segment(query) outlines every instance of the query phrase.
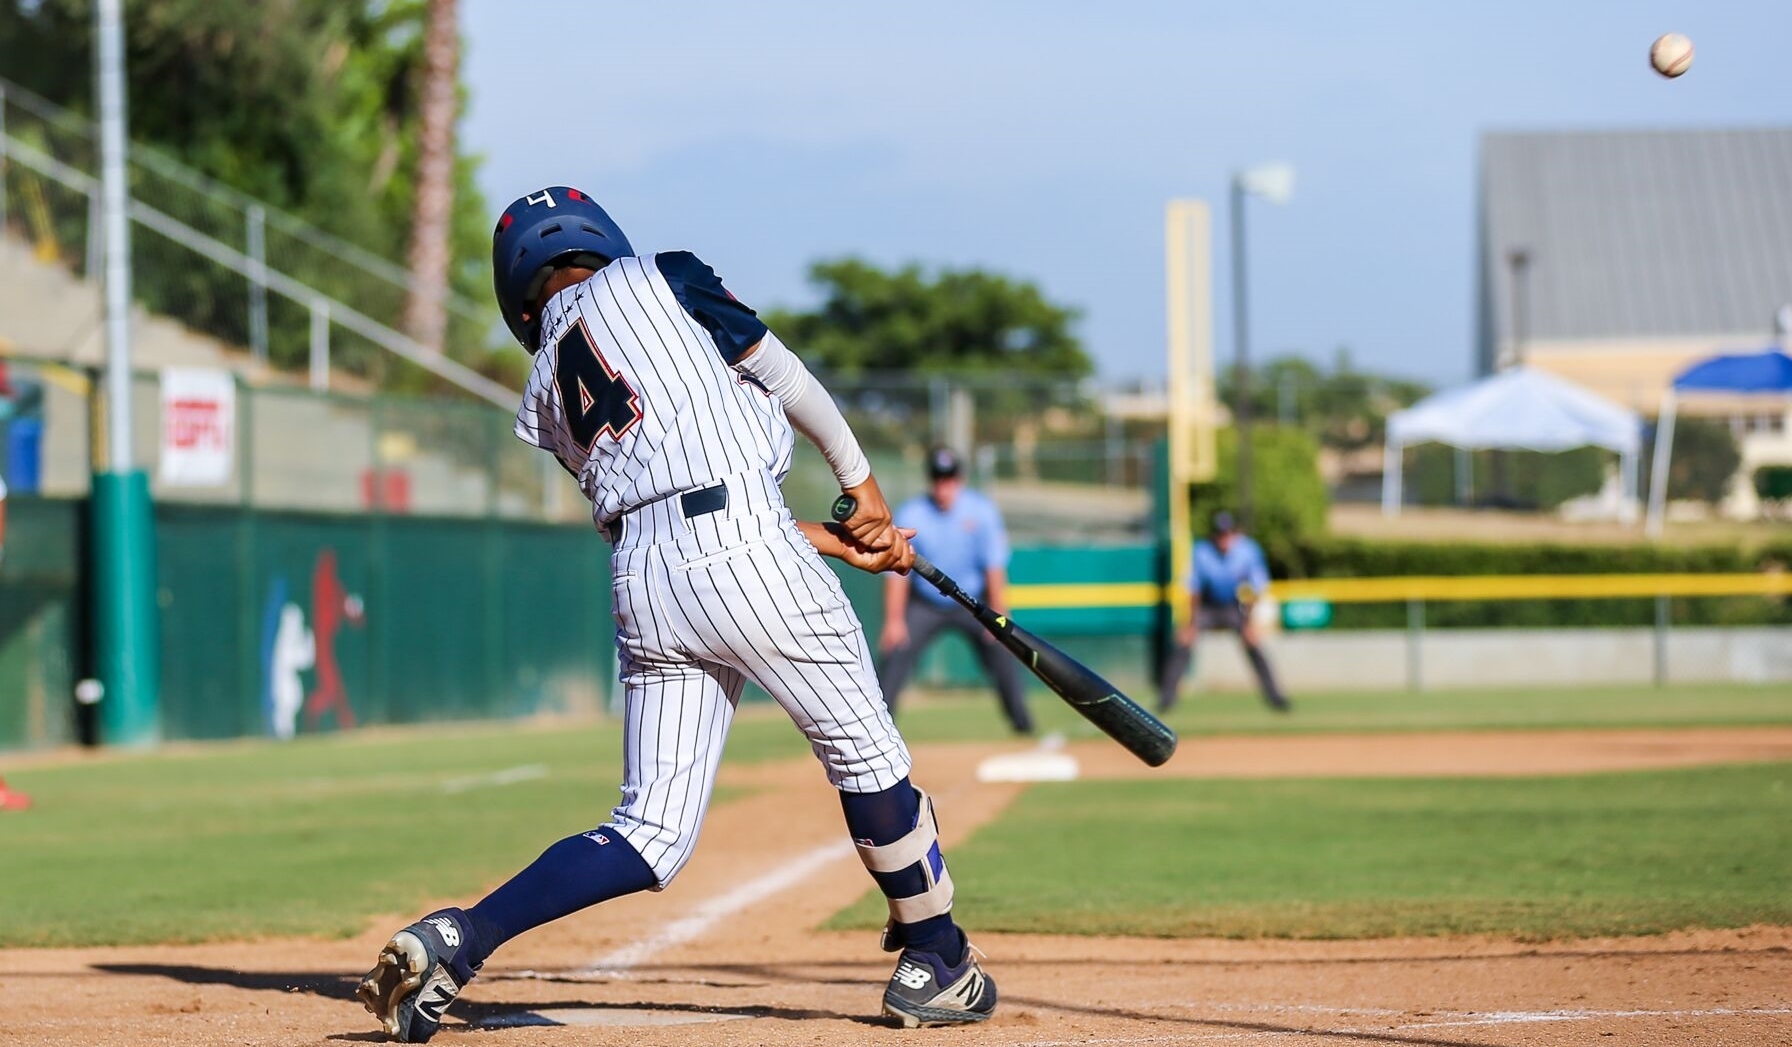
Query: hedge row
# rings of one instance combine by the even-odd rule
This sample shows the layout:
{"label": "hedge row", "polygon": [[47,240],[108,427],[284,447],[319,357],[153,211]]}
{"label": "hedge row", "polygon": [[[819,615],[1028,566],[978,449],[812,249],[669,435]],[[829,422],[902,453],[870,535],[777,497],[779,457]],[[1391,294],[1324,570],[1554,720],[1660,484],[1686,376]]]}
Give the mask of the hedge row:
{"label": "hedge row", "polygon": [[[1271,564],[1274,576],[1302,578],[1485,575],[1561,574],[1725,573],[1752,572],[1778,566],[1792,570],[1792,539],[1751,550],[1730,546],[1668,546],[1508,545],[1488,543],[1396,543],[1325,537],[1301,543],[1296,559]],[[1645,626],[1655,622],[1655,600],[1646,598],[1427,602],[1424,621],[1428,627],[1525,627],[1542,628]],[[1792,624],[1792,599],[1755,597],[1672,598],[1669,605],[1670,621],[1677,625],[1743,625]],[[1340,604],[1334,608],[1333,628],[1396,628],[1407,624],[1405,604]]]}
{"label": "hedge row", "polygon": [[[1426,628],[1602,628],[1651,626],[1655,620],[1655,602],[1645,599],[1517,600],[1505,601],[1427,601],[1423,608]],[[1670,598],[1667,619],[1674,626],[1739,626],[1792,625],[1792,601],[1779,597],[1754,597]],[[1331,629],[1390,629],[1407,627],[1408,613],[1405,604],[1341,604],[1334,606]]]}
{"label": "hedge row", "polygon": [[1553,574],[1718,573],[1753,572],[1777,564],[1792,570],[1792,537],[1749,550],[1733,545],[1676,546],[1643,544],[1603,545],[1390,542],[1375,540],[1328,537],[1307,539],[1295,546],[1294,553],[1271,565],[1274,575],[1293,578]]}

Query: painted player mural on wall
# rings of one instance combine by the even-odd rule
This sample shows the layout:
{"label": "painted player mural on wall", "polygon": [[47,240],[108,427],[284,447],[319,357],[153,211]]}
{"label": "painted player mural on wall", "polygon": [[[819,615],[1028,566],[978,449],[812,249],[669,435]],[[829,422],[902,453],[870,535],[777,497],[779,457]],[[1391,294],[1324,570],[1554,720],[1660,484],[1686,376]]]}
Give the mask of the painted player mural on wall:
{"label": "painted player mural on wall", "polygon": [[364,608],[360,597],[347,592],[338,575],[337,555],[333,549],[326,548],[319,554],[313,574],[312,595],[312,620],[317,652],[314,687],[306,701],[304,709],[309,729],[316,729],[324,713],[334,712],[339,729],[352,729],[355,725],[355,716],[343,684],[336,651],[336,635],[345,623],[359,627],[364,619]]}
{"label": "painted player mural on wall", "polygon": [[[263,618],[262,659],[264,674],[262,704],[269,733],[284,740],[296,735],[299,712],[304,711],[307,730],[318,730],[326,713],[333,713],[338,729],[353,729],[357,720],[342,678],[337,652],[337,635],[345,624],[359,627],[364,621],[364,603],[359,596],[348,592],[339,576],[337,554],[327,547],[318,554],[312,573],[310,625],[304,609],[290,597],[290,584],[284,575],[273,578]],[[313,673],[313,686],[307,694],[302,673]]]}
{"label": "painted player mural on wall", "polygon": [[269,731],[277,738],[289,739],[295,735],[297,717],[304,700],[304,684],[301,673],[311,670],[315,664],[315,640],[313,632],[305,624],[303,609],[288,600],[288,582],[283,576],[274,580],[264,619],[263,644],[264,685],[263,704]]}

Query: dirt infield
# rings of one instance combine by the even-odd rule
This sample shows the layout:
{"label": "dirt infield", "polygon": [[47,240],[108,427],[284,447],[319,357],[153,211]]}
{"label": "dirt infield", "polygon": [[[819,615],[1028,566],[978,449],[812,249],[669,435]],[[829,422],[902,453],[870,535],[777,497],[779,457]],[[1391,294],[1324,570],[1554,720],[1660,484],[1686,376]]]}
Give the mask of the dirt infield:
{"label": "dirt infield", "polygon": [[[889,963],[866,934],[811,929],[866,890],[866,876],[840,835],[838,807],[812,764],[727,768],[724,778],[755,791],[714,811],[695,861],[664,894],[621,899],[524,937],[501,953],[455,1007],[436,1043],[528,1047],[553,1044],[778,1045],[911,1043],[918,1039],[975,1045],[1162,1044],[1792,1044],[1792,927],[1531,945],[1481,937],[1332,942],[1104,939],[998,935],[978,937],[1005,1000],[996,1020],[980,1028],[903,1033],[875,1019]],[[369,1019],[352,1000],[353,981],[403,912],[347,942],[279,941],[177,947],[0,951],[0,1044],[88,1045],[101,1044],[319,1044],[378,1041]],[[1167,773],[1236,776],[1549,773],[1792,757],[1792,728],[1716,730],[1285,736],[1191,740]],[[940,799],[948,845],[998,815],[1023,786],[979,784],[974,769],[997,746],[934,746],[918,751],[919,776]],[[1070,747],[1091,778],[1137,773],[1122,752],[1095,742]]]}

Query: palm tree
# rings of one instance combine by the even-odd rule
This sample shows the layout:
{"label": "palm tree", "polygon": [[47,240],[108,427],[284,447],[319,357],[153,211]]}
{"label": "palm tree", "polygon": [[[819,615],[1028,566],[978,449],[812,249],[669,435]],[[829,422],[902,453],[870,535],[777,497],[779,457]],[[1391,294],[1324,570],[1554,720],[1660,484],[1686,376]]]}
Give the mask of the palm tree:
{"label": "palm tree", "polygon": [[440,354],[444,347],[447,322],[447,285],[450,261],[449,232],[453,201],[455,119],[458,113],[458,73],[459,43],[456,0],[427,0],[418,166],[408,259],[412,280],[404,315],[405,332],[418,342]]}

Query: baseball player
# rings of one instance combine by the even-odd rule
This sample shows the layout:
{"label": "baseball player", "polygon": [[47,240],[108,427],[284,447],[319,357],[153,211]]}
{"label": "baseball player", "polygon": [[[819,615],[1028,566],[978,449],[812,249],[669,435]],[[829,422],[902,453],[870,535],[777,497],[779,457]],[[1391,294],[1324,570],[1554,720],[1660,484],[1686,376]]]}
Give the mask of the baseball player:
{"label": "baseball player", "polygon": [[1189,590],[1190,597],[1189,620],[1179,629],[1175,645],[1166,661],[1160,685],[1159,711],[1167,711],[1174,705],[1181,682],[1190,665],[1195,644],[1202,629],[1230,629],[1237,634],[1257,678],[1264,701],[1275,711],[1288,712],[1292,705],[1279,688],[1251,617],[1256,597],[1266,591],[1270,580],[1264,555],[1259,544],[1241,532],[1231,512],[1219,511],[1211,518],[1211,537],[1195,544]]}
{"label": "baseball player", "polygon": [[[1000,512],[991,500],[965,486],[959,456],[947,447],[933,448],[928,457],[929,491],[902,503],[894,517],[900,527],[917,530],[916,549],[955,580],[969,593],[1000,613],[1005,611],[1009,546]],[[994,681],[1006,716],[1016,733],[1030,734],[1032,727],[1018,661],[1005,652],[967,610],[912,574],[907,579],[893,574],[885,578],[885,621],[879,644],[885,656],[880,672],[880,686],[893,715],[899,696],[927,646],[945,629],[957,631],[969,641],[988,676]]]}
{"label": "baseball player", "polygon": [[[910,782],[910,756],[882,701],[860,624],[822,554],[868,571],[907,571],[914,557],[855,438],[825,388],[703,262],[687,251],[638,256],[609,214],[577,189],[552,187],[514,201],[499,218],[493,245],[495,293],[506,323],[535,361],[515,426],[519,437],[555,456],[591,500],[596,524],[610,538],[625,738],[621,802],[602,825],[553,843],[537,860],[472,907],[439,909],[393,935],[357,992],[391,1037],[421,1043],[436,1031],[447,1007],[496,948],[525,931],[610,898],[668,885],[689,858],[709,802],[725,737],[746,680],[769,691],[804,733],[840,797],[848,830],[890,909],[882,947],[901,954],[883,997],[884,1011],[908,1027],[981,1021],[993,1012],[997,996],[951,916],[953,886],[940,850],[932,801]],[[793,452],[793,425],[818,447],[858,509],[844,524],[796,522],[779,494]]]}

